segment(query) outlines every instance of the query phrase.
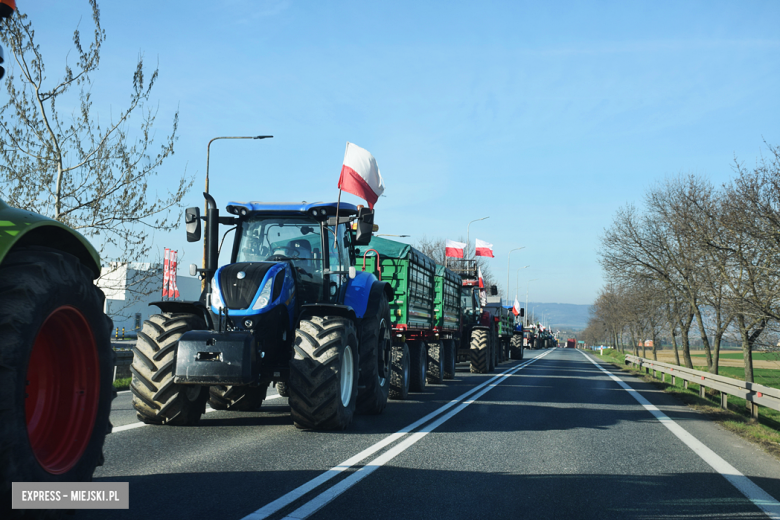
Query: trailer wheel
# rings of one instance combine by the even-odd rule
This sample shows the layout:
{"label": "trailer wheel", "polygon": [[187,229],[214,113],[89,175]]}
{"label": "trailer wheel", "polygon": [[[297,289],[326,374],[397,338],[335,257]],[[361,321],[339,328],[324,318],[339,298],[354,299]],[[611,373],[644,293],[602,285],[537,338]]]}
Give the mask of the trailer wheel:
{"label": "trailer wheel", "polygon": [[355,409],[358,386],[359,360],[358,345],[354,324],[348,319],[329,316],[323,317],[316,316],[301,321],[294,340],[294,358],[290,361],[289,402],[293,420],[297,428],[320,429],[344,429],[351,423]]}
{"label": "trailer wheel", "polygon": [[215,385],[209,388],[209,398],[208,403],[214,409],[219,410],[242,411],[252,411],[258,409],[266,398],[267,386],[260,387]]}
{"label": "trailer wheel", "polygon": [[474,329],[471,334],[470,349],[470,369],[471,373],[478,373],[483,374],[488,373],[489,367],[489,348],[488,331],[481,329]]}
{"label": "trailer wheel", "polygon": [[173,380],[179,339],[186,331],[206,329],[206,324],[202,317],[187,313],[164,313],[150,316],[149,320],[144,321],[143,328],[138,334],[131,369],[132,377],[130,388],[133,395],[133,405],[136,410],[138,419],[147,424],[186,425],[196,425],[205,411],[205,407],[209,394],[207,386],[174,384]]}
{"label": "trailer wheel", "polygon": [[510,353],[511,359],[516,360],[522,360],[524,356],[523,341],[522,336],[518,335],[513,335],[510,341]]}
{"label": "trailer wheel", "polygon": [[456,368],[455,369],[456,361],[456,345],[454,339],[444,340],[444,379],[454,379]]}
{"label": "trailer wheel", "polygon": [[289,397],[289,390],[286,382],[280,381],[279,381],[275,384],[277,392],[281,397]]}
{"label": "trailer wheel", "polygon": [[445,364],[444,353],[444,347],[442,341],[432,342],[427,344],[427,365],[428,365],[426,377],[427,383],[434,384],[443,384]]}
{"label": "trailer wheel", "polygon": [[406,343],[399,345],[394,345],[391,352],[392,356],[392,370],[390,380],[389,398],[396,400],[403,400],[407,399],[410,388],[410,350]]}
{"label": "trailer wheel", "polygon": [[428,364],[427,346],[422,340],[412,342],[409,348],[410,352],[410,390],[413,392],[421,392],[425,390],[427,380]]}
{"label": "trailer wheel", "polygon": [[367,415],[382,413],[387,404],[390,384],[392,338],[390,310],[386,294],[382,291],[377,309],[370,316],[366,316],[361,323],[359,337],[360,359],[360,370],[357,401],[355,413]]}
{"label": "trailer wheel", "polygon": [[[17,249],[8,253],[0,267],[0,436],[0,510],[11,510],[11,482],[59,482],[90,481],[95,469],[103,460],[102,450],[105,437],[111,430],[109,415],[114,392],[112,382],[114,355],[110,341],[111,320],[103,313],[104,295],[93,283],[91,273],[74,255],[43,247]],[[14,515],[37,518],[51,514],[48,510],[13,510]]]}

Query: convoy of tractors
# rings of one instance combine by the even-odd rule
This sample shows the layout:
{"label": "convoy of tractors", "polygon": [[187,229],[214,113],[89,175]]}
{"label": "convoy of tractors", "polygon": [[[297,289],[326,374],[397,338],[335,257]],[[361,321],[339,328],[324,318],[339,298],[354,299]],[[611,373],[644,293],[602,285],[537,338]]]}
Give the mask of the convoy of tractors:
{"label": "convoy of tractors", "polygon": [[[507,358],[523,359],[522,328],[514,325],[514,314],[495,299],[480,287],[476,260],[457,260],[443,267],[407,244],[375,236],[374,210],[345,203],[228,203],[228,216],[221,216],[214,198],[204,193],[208,204],[205,217],[196,206],[185,211],[188,241],[200,241],[205,222],[205,268],[192,265],[190,271],[205,282],[199,301],[156,301],[161,313],[152,316],[139,332],[131,368],[133,405],[141,422],[162,425],[196,425],[208,404],[215,409],[245,411],[259,409],[271,384],[289,398],[292,420],[301,429],[345,429],[355,414],[381,414],[389,399],[406,399],[410,393],[454,377],[456,362],[468,362],[472,373],[488,373]],[[236,227],[230,264],[218,266],[219,225]]]}

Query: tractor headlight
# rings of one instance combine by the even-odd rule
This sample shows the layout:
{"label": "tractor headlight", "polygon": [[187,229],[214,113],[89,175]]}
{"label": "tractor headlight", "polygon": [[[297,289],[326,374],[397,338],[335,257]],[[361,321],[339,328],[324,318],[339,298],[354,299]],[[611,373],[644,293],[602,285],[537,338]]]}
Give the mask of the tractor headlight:
{"label": "tractor headlight", "polygon": [[254,305],[253,304],[252,310],[257,310],[261,309],[265,307],[269,304],[271,297],[271,292],[272,280],[269,278],[266,282],[257,299]]}
{"label": "tractor headlight", "polygon": [[211,300],[211,307],[217,311],[221,310],[224,306],[221,296],[217,287],[212,287]]}

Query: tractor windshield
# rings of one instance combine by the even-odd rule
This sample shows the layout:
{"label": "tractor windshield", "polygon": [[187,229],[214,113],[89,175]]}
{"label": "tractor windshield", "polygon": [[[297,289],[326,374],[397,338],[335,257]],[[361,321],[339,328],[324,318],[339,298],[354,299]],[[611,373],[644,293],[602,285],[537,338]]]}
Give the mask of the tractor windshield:
{"label": "tractor windshield", "polygon": [[322,245],[321,224],[311,219],[299,217],[271,216],[253,216],[242,223],[236,251],[235,262],[289,261],[295,269],[300,297],[304,303],[320,301],[323,282],[324,261],[321,249]]}

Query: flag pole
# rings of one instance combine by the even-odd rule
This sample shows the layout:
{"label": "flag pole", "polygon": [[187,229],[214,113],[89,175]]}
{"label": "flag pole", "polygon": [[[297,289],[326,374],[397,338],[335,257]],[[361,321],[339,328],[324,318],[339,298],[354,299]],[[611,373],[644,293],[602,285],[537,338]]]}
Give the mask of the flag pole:
{"label": "flag pole", "polygon": [[336,223],[334,227],[334,248],[337,248],[337,238],[338,220],[339,216],[340,198],[342,193],[342,189],[340,187],[337,201],[336,216]]}

